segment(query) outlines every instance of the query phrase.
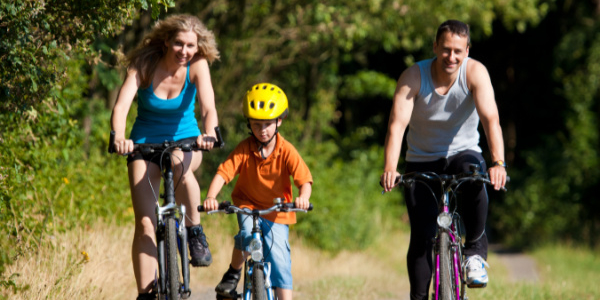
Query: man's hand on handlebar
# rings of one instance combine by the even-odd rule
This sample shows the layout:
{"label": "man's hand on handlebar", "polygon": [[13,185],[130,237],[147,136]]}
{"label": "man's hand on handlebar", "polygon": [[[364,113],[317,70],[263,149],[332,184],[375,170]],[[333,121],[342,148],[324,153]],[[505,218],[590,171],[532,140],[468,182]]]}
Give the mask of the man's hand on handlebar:
{"label": "man's hand on handlebar", "polygon": [[501,166],[494,166],[490,168],[489,168],[488,172],[489,176],[489,179],[493,185],[493,186],[495,190],[499,190],[504,187],[507,181],[507,173],[505,167]]}
{"label": "man's hand on handlebar", "polygon": [[397,185],[396,178],[400,176],[401,175],[399,172],[395,171],[386,171],[381,175],[381,179],[380,183],[384,189],[383,192],[388,192],[390,191]]}

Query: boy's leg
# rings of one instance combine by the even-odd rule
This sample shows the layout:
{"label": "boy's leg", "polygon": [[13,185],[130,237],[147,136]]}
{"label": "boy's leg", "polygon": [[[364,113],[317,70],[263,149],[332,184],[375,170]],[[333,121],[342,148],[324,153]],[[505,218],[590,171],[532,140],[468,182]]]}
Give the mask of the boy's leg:
{"label": "boy's leg", "polygon": [[261,223],[261,228],[264,238],[264,243],[263,247],[264,251],[265,261],[271,264],[270,275],[272,286],[277,288],[277,294],[283,293],[280,299],[291,299],[293,284],[291,269],[291,253],[289,243],[289,226],[284,224],[279,224],[263,219]]}
{"label": "boy's leg", "polygon": [[231,263],[228,270],[224,274],[222,279],[215,289],[217,293],[224,296],[229,295],[236,290],[238,284],[241,278],[242,269],[247,256],[246,252],[241,250],[248,244],[251,237],[252,223],[252,217],[238,215],[237,217],[240,230],[238,234],[234,237],[235,245],[232,254]]}
{"label": "boy's leg", "polygon": [[291,300],[292,298],[292,290],[290,289],[283,289],[279,288],[275,290],[277,291],[276,292],[278,300]]}

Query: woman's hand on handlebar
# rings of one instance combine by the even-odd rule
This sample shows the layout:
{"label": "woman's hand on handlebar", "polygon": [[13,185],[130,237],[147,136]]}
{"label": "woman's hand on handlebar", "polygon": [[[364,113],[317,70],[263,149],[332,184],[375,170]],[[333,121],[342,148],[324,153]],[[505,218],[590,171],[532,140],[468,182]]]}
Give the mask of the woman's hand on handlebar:
{"label": "woman's hand on handlebar", "polygon": [[134,144],[132,140],[130,139],[123,139],[125,138],[118,139],[116,138],[114,142],[114,148],[115,152],[121,155],[128,153],[130,153],[134,151]]}
{"label": "woman's hand on handlebar", "polygon": [[217,140],[214,136],[206,134],[201,134],[203,135],[198,136],[196,142],[198,148],[202,149],[209,150],[213,149],[214,145]]}
{"label": "woman's hand on handlebar", "polygon": [[397,185],[396,178],[400,176],[401,175],[399,172],[395,171],[386,171],[381,175],[381,179],[380,183],[384,189],[383,191],[385,192],[389,192],[390,191]]}

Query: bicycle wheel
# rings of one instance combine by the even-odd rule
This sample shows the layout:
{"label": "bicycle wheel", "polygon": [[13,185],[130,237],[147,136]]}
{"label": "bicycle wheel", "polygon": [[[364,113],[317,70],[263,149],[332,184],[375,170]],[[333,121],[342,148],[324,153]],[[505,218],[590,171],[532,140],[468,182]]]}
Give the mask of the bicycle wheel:
{"label": "bicycle wheel", "polygon": [[440,295],[439,295],[438,299],[445,300],[451,300],[456,299],[452,283],[454,278],[453,265],[451,250],[450,239],[448,233],[444,229],[439,233],[439,237],[438,252],[440,257],[439,264],[439,276],[440,282],[439,291]]}
{"label": "bicycle wheel", "polygon": [[168,300],[179,300],[179,273],[177,259],[177,252],[178,254],[177,243],[176,222],[174,218],[170,217],[167,219],[166,228],[165,228],[167,239],[166,238],[167,254],[167,266],[168,270],[167,277],[167,290]]}
{"label": "bicycle wheel", "polygon": [[255,264],[253,269],[252,276],[252,300],[266,300],[267,298],[265,286],[265,278],[264,271],[260,265]]}

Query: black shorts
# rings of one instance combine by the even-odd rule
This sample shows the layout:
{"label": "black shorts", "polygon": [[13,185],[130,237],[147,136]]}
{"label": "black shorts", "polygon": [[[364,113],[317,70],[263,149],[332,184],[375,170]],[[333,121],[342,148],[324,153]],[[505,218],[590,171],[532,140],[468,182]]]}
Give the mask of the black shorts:
{"label": "black shorts", "polygon": [[[127,164],[128,164],[136,160],[143,160],[154,163],[155,164],[160,167],[161,165],[161,159],[162,153],[151,153],[144,155],[140,152],[134,152],[134,153],[128,156],[127,159]],[[186,138],[178,140],[177,142],[190,142],[188,143],[196,142],[197,138],[198,137],[189,137],[191,138]]]}

